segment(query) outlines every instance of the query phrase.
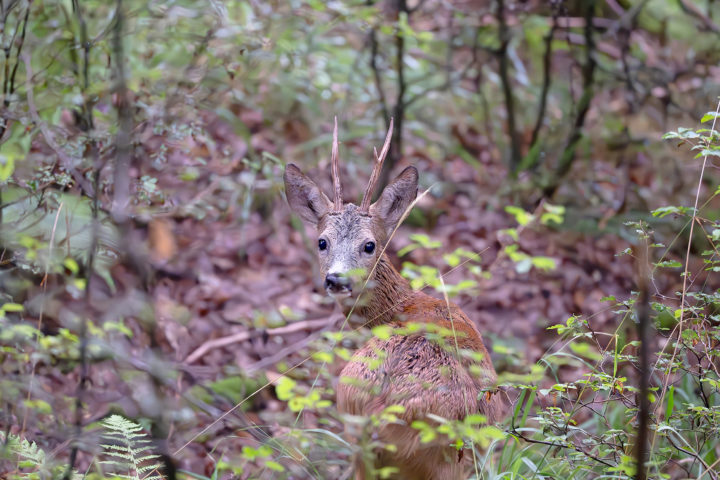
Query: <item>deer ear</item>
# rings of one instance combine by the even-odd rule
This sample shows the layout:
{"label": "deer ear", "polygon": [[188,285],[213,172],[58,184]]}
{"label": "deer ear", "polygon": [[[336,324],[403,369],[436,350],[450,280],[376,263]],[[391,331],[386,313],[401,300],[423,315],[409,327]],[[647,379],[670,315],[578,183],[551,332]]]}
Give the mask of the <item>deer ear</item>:
{"label": "deer ear", "polygon": [[284,178],[286,195],[288,203],[292,210],[300,216],[306,222],[313,225],[317,225],[319,221],[331,208],[332,204],[327,197],[312,180],[302,173],[298,167],[293,164],[288,164],[285,169]]}
{"label": "deer ear", "polygon": [[385,187],[380,197],[370,208],[370,212],[373,216],[377,216],[383,220],[386,230],[388,234],[394,230],[401,218],[407,208],[417,196],[418,186],[418,172],[415,167],[409,166],[402,171],[394,180]]}

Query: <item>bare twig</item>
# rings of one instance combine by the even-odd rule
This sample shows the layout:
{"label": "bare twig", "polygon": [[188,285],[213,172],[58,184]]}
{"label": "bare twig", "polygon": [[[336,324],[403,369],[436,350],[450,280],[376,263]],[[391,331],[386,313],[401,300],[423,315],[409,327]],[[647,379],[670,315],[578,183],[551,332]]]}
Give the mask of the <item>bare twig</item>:
{"label": "bare twig", "polygon": [[34,97],[32,83],[32,68],[29,54],[23,52],[22,57],[26,70],[26,81],[25,79],[28,110],[33,121],[40,130],[47,144],[56,154],[60,160],[63,166],[71,175],[75,181],[86,195],[94,198],[94,190],[90,184],[74,166],[75,160],[68,155],[56,142],[54,133],[40,117],[34,101]]}
{"label": "bare twig", "polygon": [[578,144],[582,138],[582,134],[585,121],[594,93],[594,73],[596,68],[595,53],[595,45],[593,35],[593,20],[595,5],[595,0],[587,0],[583,5],[586,20],[584,32],[585,41],[586,59],[582,69],[583,89],[574,123],[563,151],[559,160],[558,166],[552,179],[543,189],[544,196],[549,198],[553,196],[560,184],[560,180],[570,171]]}
{"label": "bare twig", "polygon": [[325,330],[319,330],[298,341],[293,343],[271,355],[263,358],[255,363],[244,368],[244,375],[251,376],[259,370],[264,369],[277,363],[285,359],[289,358],[290,355],[299,351],[306,347],[310,343],[316,340],[322,336]]}
{"label": "bare twig", "polygon": [[120,223],[126,222],[127,217],[127,208],[129,201],[130,191],[129,172],[131,157],[131,143],[130,139],[131,121],[130,107],[125,76],[124,63],[124,51],[122,41],[122,33],[124,26],[124,15],[122,5],[122,0],[117,0],[116,15],[116,22],[113,37],[113,46],[115,78],[114,92],[115,92],[119,126],[116,139],[116,158],[114,172],[114,186],[112,207],[111,211],[114,219]]}
{"label": "bare twig", "polygon": [[696,18],[700,20],[705,28],[715,33],[720,33],[720,27],[714,23],[712,19],[708,16],[703,13],[698,6],[687,0],[678,0],[678,4],[685,13]]}
{"label": "bare twig", "polygon": [[499,34],[500,46],[496,53],[499,60],[499,72],[505,100],[508,134],[511,154],[509,166],[511,171],[515,171],[521,162],[520,143],[516,130],[515,119],[515,110],[514,99],[509,72],[509,61],[507,52],[510,41],[510,34],[505,17],[505,4],[504,0],[497,0],[497,7],[496,14],[499,27]]}
{"label": "bare twig", "polygon": [[[382,84],[380,73],[377,64],[378,50],[377,31],[375,26],[373,25],[369,34],[370,50],[371,48],[370,57],[370,66],[373,73],[374,82],[377,90],[383,116],[383,118],[389,118],[389,114],[386,96]],[[367,0],[367,5],[370,6],[374,4],[373,0]]]}
{"label": "bare twig", "polygon": [[[397,12],[397,25],[395,33],[395,45],[397,77],[397,92],[392,117],[394,118],[395,126],[391,142],[389,155],[387,159],[387,168],[382,171],[378,184],[383,188],[388,182],[390,173],[397,162],[402,158],[403,146],[403,141],[402,137],[404,120],[405,106],[405,97],[407,86],[405,75],[404,55],[405,55],[405,35],[400,26],[401,18],[405,17],[409,23],[410,12],[408,8],[406,0],[397,0],[396,4]],[[390,123],[389,118],[386,118],[386,128],[390,129]]]}
{"label": "bare twig", "polygon": [[509,433],[529,443],[540,444],[549,446],[562,448],[574,450],[597,462],[602,464],[608,467],[616,467],[610,463],[603,460],[589,453],[577,446],[573,444],[564,444],[532,439],[525,436],[522,433],[515,429],[512,429]]}
{"label": "bare twig", "polygon": [[207,341],[195,350],[187,357],[183,363],[188,364],[194,363],[210,351],[215,349],[224,347],[266,334],[270,336],[282,335],[304,330],[309,329],[323,328],[330,325],[337,320],[334,318],[324,318],[319,320],[299,321],[283,327],[265,330],[260,329],[243,331],[232,335]]}
{"label": "bare twig", "polygon": [[[440,91],[445,90],[451,87],[455,81],[464,79],[468,72],[475,64],[475,57],[459,72],[453,75],[453,59],[455,51],[455,30],[453,27],[455,17],[452,15],[448,15],[448,23],[445,28],[448,33],[448,37],[445,42],[446,46],[445,60],[441,62],[435,59],[432,56],[419,54],[418,57],[424,57],[428,60],[444,70],[445,79],[442,83],[424,88],[407,99],[404,105],[406,109],[417,100],[426,97],[429,92],[436,91]],[[438,73],[433,69],[428,73],[427,77],[434,77]],[[414,82],[418,84],[425,80],[425,75]],[[473,49],[477,49],[477,36],[474,41]],[[419,5],[411,10],[413,11],[417,10]]]}
{"label": "bare twig", "polygon": [[83,94],[83,101],[80,126],[85,132],[94,128],[94,122],[91,102],[87,94],[87,90],[89,86],[89,56],[91,45],[87,33],[87,25],[83,15],[79,0],[73,0],[72,4],[80,29],[80,37],[79,42],[82,48],[83,54],[82,76],[80,72],[81,68],[76,68],[78,77],[81,81],[81,90]]}
{"label": "bare twig", "polygon": [[647,239],[639,246],[638,265],[638,277],[639,297],[636,305],[638,322],[637,329],[640,342],[639,363],[639,393],[638,432],[637,430],[635,449],[637,470],[635,480],[645,480],[647,471],[645,465],[647,460],[648,426],[650,412],[649,397],[649,379],[650,375],[649,366],[649,343],[650,339],[649,330],[650,325],[649,312],[648,275],[648,251],[649,247]]}
{"label": "bare twig", "polygon": [[[55,238],[57,230],[57,226],[61,211],[65,203],[61,202],[58,207],[52,227],[47,256],[45,263],[44,274],[41,284],[43,289],[43,297],[47,292],[48,276],[55,243]],[[24,411],[20,436],[23,438],[26,430],[28,411],[33,391],[33,386],[36,370],[36,362],[32,362],[29,384]],[[37,325],[37,331],[41,333],[43,326],[44,312],[46,304],[45,296],[40,304]]]}
{"label": "bare twig", "polygon": [[714,470],[705,461],[701,456],[696,453],[686,449],[676,444],[672,439],[671,435],[667,435],[666,437],[671,445],[677,450],[686,454],[692,457],[697,461],[702,464],[705,469],[705,473],[708,473],[712,479],[716,480],[718,477]]}
{"label": "bare twig", "polygon": [[[19,57],[23,47],[26,34],[26,29],[29,17],[30,5],[28,5],[25,14],[22,27],[22,32],[18,44],[17,48],[16,61],[11,72],[9,82],[9,87],[7,91],[3,102],[5,107],[9,105],[11,97],[15,91],[15,79],[19,64]],[[0,134],[0,139],[2,136]]]}
{"label": "bare twig", "polygon": [[[22,32],[17,46],[15,63],[10,73],[9,68],[13,45],[20,26],[15,28],[11,42],[4,48],[5,62],[5,66],[3,84],[3,109],[2,122],[0,125],[0,140],[1,142],[8,128],[10,117],[6,108],[10,105],[11,99],[15,91],[15,81],[16,75],[20,62],[20,58],[26,34],[26,28],[29,16],[30,6],[28,3],[22,25]],[[18,4],[12,1],[7,8],[3,8],[2,17],[3,41],[5,32],[7,27],[7,19],[11,10]]]}
{"label": "bare twig", "polygon": [[552,22],[551,27],[544,39],[545,43],[545,52],[543,58],[543,82],[535,125],[533,129],[530,144],[530,151],[532,151],[538,140],[540,130],[544,120],[547,98],[551,81],[552,54],[553,52],[552,45],[558,24],[558,18],[560,10],[558,5],[554,2],[553,7]]}
{"label": "bare twig", "polygon": [[[189,78],[193,70],[197,69],[200,61],[207,50],[207,48],[214,36],[220,26],[219,22],[208,29],[198,47],[194,49],[192,57],[184,70],[183,78]],[[188,81],[179,81],[172,92],[168,94],[164,109],[165,115],[165,122],[170,123],[170,115],[171,111],[181,98],[181,88],[189,83]]]}
{"label": "bare twig", "polygon": [[[90,150],[93,160],[94,169],[93,173],[91,235],[84,275],[85,279],[85,294],[84,299],[86,311],[81,321],[79,334],[80,344],[80,377],[75,396],[74,438],[72,444],[68,467],[64,474],[64,480],[70,480],[76,463],[83,426],[83,406],[87,385],[89,381],[89,362],[87,353],[89,316],[93,310],[92,303],[92,285],[94,266],[98,244],[99,183],[100,169],[98,163],[99,154],[96,141],[90,140]],[[84,78],[81,88],[84,96],[82,116],[83,122],[82,127],[86,130],[94,129],[92,111],[86,93],[89,86],[88,74],[89,50],[89,44],[87,38],[87,30],[80,6],[75,0],[73,6],[81,27],[80,35],[84,50]]]}

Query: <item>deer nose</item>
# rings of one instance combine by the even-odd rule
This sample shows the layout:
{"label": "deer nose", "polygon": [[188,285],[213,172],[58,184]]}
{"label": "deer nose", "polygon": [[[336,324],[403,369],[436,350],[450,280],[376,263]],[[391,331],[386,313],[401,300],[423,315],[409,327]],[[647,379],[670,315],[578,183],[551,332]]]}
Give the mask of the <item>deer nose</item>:
{"label": "deer nose", "polygon": [[351,292],[352,290],[350,283],[350,279],[348,277],[335,273],[331,273],[326,276],[325,283],[325,289],[332,293],[345,292]]}

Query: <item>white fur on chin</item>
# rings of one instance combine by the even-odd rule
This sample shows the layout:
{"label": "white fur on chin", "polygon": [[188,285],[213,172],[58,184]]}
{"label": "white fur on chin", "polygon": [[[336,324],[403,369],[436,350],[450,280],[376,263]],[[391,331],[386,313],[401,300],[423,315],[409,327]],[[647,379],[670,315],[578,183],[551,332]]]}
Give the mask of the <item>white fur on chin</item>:
{"label": "white fur on chin", "polygon": [[352,295],[352,291],[343,291],[337,292],[327,291],[328,295],[332,297],[337,300],[341,299],[348,298]]}

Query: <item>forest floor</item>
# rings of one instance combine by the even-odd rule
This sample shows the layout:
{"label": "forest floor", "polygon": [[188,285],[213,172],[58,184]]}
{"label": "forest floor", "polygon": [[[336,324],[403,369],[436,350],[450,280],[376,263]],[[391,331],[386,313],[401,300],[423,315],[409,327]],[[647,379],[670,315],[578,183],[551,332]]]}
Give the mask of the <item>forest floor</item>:
{"label": "forest floor", "polygon": [[[188,432],[211,431],[178,453],[182,469],[212,473],[211,453],[220,445],[231,449],[227,434],[233,431],[240,445],[253,445],[251,425],[261,425],[266,435],[283,434],[287,408],[268,384],[292,367],[292,378],[314,385],[320,368],[336,380],[342,365],[307,362],[324,343],[323,332],[339,330],[343,318],[338,308],[323,292],[314,254],[314,233],[292,218],[281,189],[282,165],[271,158],[257,169],[242,160],[249,147],[220,120],[209,118],[203,129],[209,136],[190,135],[172,144],[150,131],[141,136],[145,157],[154,158],[162,148],[164,161],[135,161],[130,178],[154,177],[162,198],[149,196],[147,205],[139,205],[127,239],[135,253],[132,261],[120,262],[110,269],[116,290],[102,279],[92,283],[92,297],[112,308],[129,309],[128,325],[135,334],[124,341],[134,369],[152,372],[153,358],[180,374],[163,386],[176,394],[151,406],[153,386],[125,377],[116,364],[94,364],[85,396],[87,421],[100,418],[119,406],[127,414],[145,416],[163,413],[157,408],[178,408],[181,392],[194,391],[194,408],[206,412],[191,422],[169,423],[169,452],[195,437]],[[610,161],[572,172],[556,201],[566,207],[563,224],[542,225],[537,221],[519,229],[518,251],[555,260],[552,270],[522,269],[503,252],[510,241],[505,229],[518,227],[515,217],[503,209],[518,196],[497,153],[481,137],[480,165],[474,167],[452,156],[436,162],[409,146],[408,158],[418,159],[422,188],[433,187],[391,242],[390,255],[397,268],[405,261],[437,267],[448,285],[473,277],[478,283],[453,299],[477,325],[488,343],[501,381],[510,374],[522,374],[545,354],[559,348],[559,335],[547,328],[576,315],[585,317],[594,331],[634,337],[634,327],[603,298],[628,299],[635,286],[635,257],[629,254],[635,227],[622,225],[624,220],[650,219],[644,198],[678,186],[659,181],[652,163],[639,156],[624,168]],[[265,149],[275,157],[293,161],[293,151],[277,152],[262,128],[262,115],[246,111],[254,150]],[[671,297],[682,288],[676,271],[653,269],[653,296]],[[37,371],[47,392],[63,391],[71,399],[77,385],[47,368]],[[364,187],[364,168],[342,164],[347,198],[354,198]],[[412,234],[424,234],[437,243],[434,248],[416,248],[399,259],[396,252],[413,242]],[[459,248],[479,255],[451,270],[442,256]],[[325,157],[316,165],[305,169],[327,189],[330,163]],[[681,259],[684,239],[672,244],[664,259]],[[555,373],[561,380],[566,373],[577,377],[579,366],[570,364]],[[58,327],[47,308],[46,328]],[[54,292],[65,302],[75,302],[67,292]],[[177,173],[190,169],[195,173],[190,181]],[[702,264],[693,259],[692,271],[702,271]],[[188,158],[204,158],[201,169]],[[691,185],[690,176],[674,180]],[[228,157],[215,155],[220,151],[234,152]],[[479,276],[472,266],[480,266],[485,274]],[[150,306],[153,313],[143,312],[142,304]],[[305,425],[312,427],[315,420],[305,418]],[[226,418],[223,413],[242,406]]]}

